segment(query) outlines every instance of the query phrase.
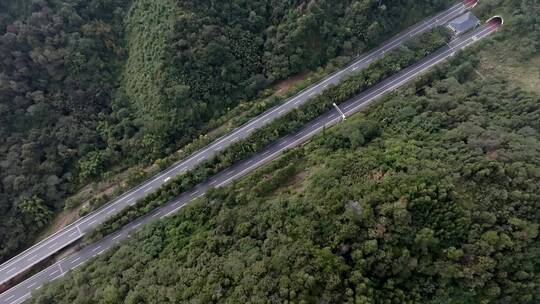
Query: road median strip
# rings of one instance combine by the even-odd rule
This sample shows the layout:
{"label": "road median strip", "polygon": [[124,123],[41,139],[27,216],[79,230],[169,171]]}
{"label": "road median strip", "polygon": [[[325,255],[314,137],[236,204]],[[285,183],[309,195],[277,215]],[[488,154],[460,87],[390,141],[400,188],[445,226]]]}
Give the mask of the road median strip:
{"label": "road median strip", "polygon": [[[208,179],[227,168],[236,162],[258,153],[282,137],[300,130],[305,125],[333,107],[333,103],[339,104],[368,89],[373,85],[411,65],[445,45],[449,40],[450,36],[443,29],[437,28],[412,39],[402,47],[389,52],[382,58],[375,61],[362,71],[350,76],[308,101],[304,104],[251,133],[248,137],[237,141],[228,147],[223,149],[212,158],[201,163],[191,170],[184,172],[133,205],[114,215],[90,233],[86,235],[84,243],[89,244],[119,229],[130,222],[171,201],[176,197]],[[194,196],[199,192],[193,192],[190,197]],[[262,155],[266,155],[270,151],[265,151]],[[216,186],[224,186],[223,182]]]}

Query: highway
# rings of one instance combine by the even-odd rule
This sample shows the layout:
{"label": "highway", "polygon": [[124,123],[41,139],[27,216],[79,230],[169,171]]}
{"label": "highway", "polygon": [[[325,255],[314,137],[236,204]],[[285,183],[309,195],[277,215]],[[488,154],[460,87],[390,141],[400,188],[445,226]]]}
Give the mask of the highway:
{"label": "highway", "polygon": [[255,130],[267,124],[273,120],[302,105],[308,100],[324,91],[330,85],[335,84],[348,75],[358,72],[366,67],[372,62],[384,56],[385,53],[398,47],[413,37],[437,26],[445,24],[450,20],[458,16],[470,7],[460,2],[434,16],[412,26],[391,39],[378,48],[364,55],[360,56],[349,65],[335,73],[330,75],[279,105],[268,110],[254,119],[215,141],[186,159],[178,162],[140,185],[130,190],[97,210],[65,227],[0,265],[0,284],[6,282],[69,245],[78,240],[85,234],[128,206],[134,204],[140,199],[181,173],[193,168],[202,162],[211,158],[219,151],[235,142],[248,136]]}
{"label": "highway", "polygon": [[[93,257],[102,253],[128,237],[135,230],[143,224],[169,216],[184,207],[191,201],[203,195],[210,188],[224,186],[242,177],[276,158],[285,151],[306,142],[324,128],[330,127],[340,122],[341,118],[336,110],[332,109],[306,125],[296,133],[283,137],[262,151],[250,157],[235,164],[183,194],[174,200],[125,226],[120,230],[106,237],[59,261],[0,295],[0,304],[18,304],[23,302],[31,296],[31,292],[39,288],[44,284],[63,276],[66,272],[76,268]],[[501,24],[489,22],[469,33],[452,41],[446,46],[415,64],[386,79],[355,97],[339,105],[346,116],[359,112],[384,94],[402,86],[429,69],[452,56],[458,51],[470,45],[494,32]]]}

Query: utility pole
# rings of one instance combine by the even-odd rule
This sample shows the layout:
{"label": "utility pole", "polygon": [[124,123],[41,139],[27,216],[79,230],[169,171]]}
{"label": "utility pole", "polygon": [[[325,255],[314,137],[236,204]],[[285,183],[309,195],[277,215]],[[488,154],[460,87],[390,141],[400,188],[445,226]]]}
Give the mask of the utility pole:
{"label": "utility pole", "polygon": [[342,121],[345,121],[346,120],[346,116],[345,115],[336,104],[337,103],[333,103],[333,105],[340,114],[342,118]]}

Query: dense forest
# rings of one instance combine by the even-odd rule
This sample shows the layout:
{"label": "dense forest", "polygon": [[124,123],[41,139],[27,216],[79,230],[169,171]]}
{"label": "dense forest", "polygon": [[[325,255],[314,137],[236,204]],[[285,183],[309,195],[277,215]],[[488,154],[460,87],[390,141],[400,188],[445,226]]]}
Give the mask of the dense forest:
{"label": "dense forest", "polygon": [[218,117],[243,100],[250,100],[274,82],[303,71],[319,67],[337,55],[352,56],[367,49],[402,28],[448,5],[451,1],[442,0],[419,4],[415,1],[340,1],[337,5],[330,1],[286,1],[264,0],[253,1],[89,0],[45,0],[0,2],[0,176],[0,262],[34,239],[63,207],[65,198],[114,167],[127,166],[166,155],[196,137],[210,120]]}
{"label": "dense forest", "polygon": [[522,90],[503,75],[478,75],[479,56],[497,48],[512,47],[523,61],[539,54],[537,24],[533,1],[508,1],[489,1],[483,10],[493,9],[492,3],[505,7],[507,25],[521,26],[503,30],[481,47],[465,52],[407,87],[388,96],[366,111],[319,135],[310,143],[287,153],[283,157],[232,186],[212,191],[173,217],[149,225],[131,239],[39,291],[30,303],[417,303],[538,303],[540,299],[540,236],[540,94]]}
{"label": "dense forest", "polygon": [[108,112],[114,90],[114,72],[117,53],[122,53],[122,48],[117,44],[122,32],[122,25],[117,21],[119,17],[121,1],[117,1],[118,10],[111,10],[101,1],[95,1],[86,5],[77,0],[70,3],[59,1],[33,1],[25,8],[25,1],[12,1],[14,6],[4,8],[0,23],[5,26],[0,29],[0,241],[0,261],[17,248],[21,247],[48,223],[54,213],[61,208],[63,198],[74,189],[75,185],[93,170],[87,160],[95,157],[95,151],[105,147],[98,132],[100,116]]}
{"label": "dense forest", "polygon": [[462,66],[475,64],[464,56],[444,73],[435,73],[414,86],[393,95],[367,112],[318,137],[309,145],[292,151],[273,164],[232,187],[216,190],[172,218],[149,225],[133,239],[37,293],[31,303],[177,303],[181,302],[218,303],[521,303],[538,303],[540,249],[538,239],[540,124],[540,98],[512,86],[501,78],[471,79],[476,74],[462,72]]}

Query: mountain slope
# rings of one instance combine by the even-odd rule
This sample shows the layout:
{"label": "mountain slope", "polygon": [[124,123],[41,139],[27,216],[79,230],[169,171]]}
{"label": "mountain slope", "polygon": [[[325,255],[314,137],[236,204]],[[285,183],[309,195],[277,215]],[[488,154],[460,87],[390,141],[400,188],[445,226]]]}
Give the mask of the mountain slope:
{"label": "mountain slope", "polygon": [[[148,164],[181,148],[205,131],[209,122],[220,117],[241,101],[251,100],[271,83],[307,69],[315,69],[337,55],[350,55],[361,51],[451,2],[446,0],[420,4],[413,1],[396,1],[392,6],[373,2],[347,0],[335,6],[325,1],[203,1],[135,0],[93,1],[61,0],[19,1],[10,0],[0,6],[0,139],[0,262],[5,260],[32,242],[50,223],[52,218],[63,210],[82,203],[74,200],[66,204],[65,199],[94,181],[102,180],[129,166]],[[403,10],[413,11],[411,15],[399,14]]]}
{"label": "mountain slope", "polygon": [[540,169],[540,95],[522,90],[501,75],[478,75],[479,57],[493,48],[503,48],[512,41],[512,33],[503,29],[492,41],[464,54],[409,87],[387,97],[367,111],[316,137],[310,144],[289,152],[277,161],[230,187],[213,191],[175,216],[148,226],[130,240],[40,291],[33,299],[33,303],[119,303],[213,302],[218,303],[318,302],[333,303],[538,303],[540,247],[538,242]]}

